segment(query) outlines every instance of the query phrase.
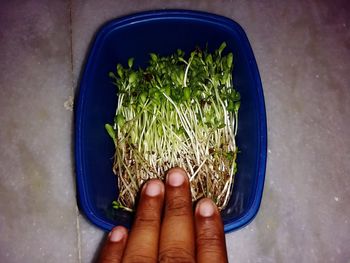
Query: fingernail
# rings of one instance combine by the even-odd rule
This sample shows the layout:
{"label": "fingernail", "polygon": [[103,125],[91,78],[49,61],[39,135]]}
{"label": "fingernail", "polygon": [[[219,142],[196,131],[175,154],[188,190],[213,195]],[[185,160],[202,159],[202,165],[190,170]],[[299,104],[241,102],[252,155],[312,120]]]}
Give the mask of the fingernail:
{"label": "fingernail", "polygon": [[210,217],[214,214],[215,210],[214,206],[211,200],[205,199],[199,203],[199,209],[198,207],[199,213],[200,215],[204,217]]}
{"label": "fingernail", "polygon": [[169,173],[167,179],[168,184],[174,187],[177,187],[183,184],[185,180],[184,176],[181,172],[175,171]]}
{"label": "fingernail", "polygon": [[118,242],[122,240],[125,235],[125,233],[123,229],[119,227],[115,227],[115,229],[114,227],[110,233],[109,237],[111,242]]}
{"label": "fingernail", "polygon": [[154,180],[150,180],[152,181],[147,182],[146,189],[145,194],[152,197],[159,195],[161,192],[162,188],[159,182]]}

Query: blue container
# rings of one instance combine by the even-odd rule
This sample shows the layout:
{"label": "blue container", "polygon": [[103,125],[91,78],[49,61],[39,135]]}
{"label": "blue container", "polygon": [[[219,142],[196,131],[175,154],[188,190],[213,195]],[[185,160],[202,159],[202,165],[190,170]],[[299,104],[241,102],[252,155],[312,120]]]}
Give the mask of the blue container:
{"label": "blue container", "polygon": [[112,169],[114,146],[104,127],[105,123],[112,123],[116,107],[116,88],[108,76],[108,72],[114,71],[117,63],[127,64],[128,57],[134,57],[136,66],[144,67],[148,61],[150,52],[166,55],[173,53],[179,48],[189,52],[197,46],[204,47],[208,44],[209,50],[215,50],[224,40],[227,44],[226,52],[233,51],[234,59],[233,81],[235,88],[241,93],[241,107],[239,113],[239,122],[237,138],[237,143],[240,150],[238,157],[238,172],[235,178],[233,193],[226,209],[221,213],[226,232],[235,230],[249,223],[255,216],[259,208],[262,196],[266,166],[267,134],[266,117],[262,86],[256,62],[248,40],[242,28],[235,22],[227,18],[211,14],[199,12],[178,10],[167,10],[141,13],[114,20],[106,24],[98,31],[90,51],[81,80],[75,115],[75,151],[78,197],[80,209],[84,212],[91,222],[105,230],[109,230],[116,225],[123,225],[130,228],[132,218],[129,213],[113,209],[111,203],[118,197],[117,181]]}

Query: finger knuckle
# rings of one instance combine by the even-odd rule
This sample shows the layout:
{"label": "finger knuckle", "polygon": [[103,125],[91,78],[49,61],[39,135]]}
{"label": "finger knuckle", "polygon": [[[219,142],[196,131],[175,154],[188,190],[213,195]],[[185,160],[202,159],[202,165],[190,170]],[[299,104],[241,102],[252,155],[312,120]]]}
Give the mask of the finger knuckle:
{"label": "finger knuckle", "polygon": [[156,211],[152,209],[144,209],[140,211],[136,215],[134,223],[136,225],[146,225],[152,227],[156,227],[159,225],[160,217],[159,213]]}
{"label": "finger knuckle", "polygon": [[209,227],[205,227],[207,228],[203,228],[197,235],[196,240],[198,246],[206,247],[210,249],[211,248],[215,248],[222,245],[223,242],[222,238],[223,239],[222,235],[217,231],[216,232],[215,228]]}
{"label": "finger knuckle", "polygon": [[106,257],[102,257],[99,259],[99,263],[118,263],[120,262],[120,258],[117,258],[109,256],[104,256]]}
{"label": "finger knuckle", "polygon": [[135,254],[131,255],[128,255],[125,259],[124,257],[123,262],[128,263],[156,263],[157,261],[157,259],[153,257],[145,255],[142,255]]}
{"label": "finger knuckle", "polygon": [[167,201],[167,210],[174,216],[180,216],[189,214],[190,209],[191,205],[189,198],[187,198],[183,196],[173,196],[175,197],[171,198]]}
{"label": "finger knuckle", "polygon": [[171,247],[163,249],[159,253],[159,262],[164,263],[195,263],[195,261],[194,257],[190,252],[183,248],[176,248]]}

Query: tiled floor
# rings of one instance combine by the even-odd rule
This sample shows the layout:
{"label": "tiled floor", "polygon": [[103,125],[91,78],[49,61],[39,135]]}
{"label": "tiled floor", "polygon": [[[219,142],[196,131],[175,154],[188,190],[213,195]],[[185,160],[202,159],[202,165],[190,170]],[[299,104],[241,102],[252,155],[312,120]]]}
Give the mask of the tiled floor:
{"label": "tiled floor", "polygon": [[0,3],[0,192],[0,262],[91,262],[105,233],[88,223],[77,210],[75,195],[72,125],[73,115],[71,103],[90,40],[99,26],[109,19],[141,10],[169,8],[197,9],[225,15],[239,22],[244,28],[251,42],[259,67],[263,83],[268,117],[269,153],[264,197],[259,214],[251,224],[243,229],[227,235],[230,262],[336,262],[345,263],[350,262],[350,140],[350,4],[346,1],[304,1],[297,4],[293,1],[148,1],[82,0],[60,1],[9,1]]}

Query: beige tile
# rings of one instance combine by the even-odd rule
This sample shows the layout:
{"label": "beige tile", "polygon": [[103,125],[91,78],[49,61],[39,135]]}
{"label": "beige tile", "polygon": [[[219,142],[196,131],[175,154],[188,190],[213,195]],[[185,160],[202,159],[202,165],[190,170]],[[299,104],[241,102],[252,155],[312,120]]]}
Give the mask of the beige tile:
{"label": "beige tile", "polygon": [[80,215],[79,217],[80,231],[81,256],[81,262],[95,262],[97,259],[102,246],[103,246],[107,233],[106,233],[97,227],[91,224],[91,222],[87,220],[84,216]]}
{"label": "beige tile", "polygon": [[0,262],[78,262],[77,243],[75,193],[72,162],[72,112],[65,109],[64,103],[72,93],[68,2],[36,1],[10,1],[1,3],[0,12],[0,87],[0,148]]}

